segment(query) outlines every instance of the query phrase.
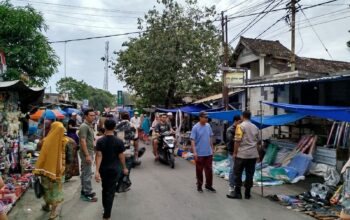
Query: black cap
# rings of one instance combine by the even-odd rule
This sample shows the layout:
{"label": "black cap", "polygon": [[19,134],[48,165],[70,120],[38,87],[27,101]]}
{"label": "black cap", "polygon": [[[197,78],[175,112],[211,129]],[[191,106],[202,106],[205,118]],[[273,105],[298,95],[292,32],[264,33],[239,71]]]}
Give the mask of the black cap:
{"label": "black cap", "polygon": [[208,117],[208,113],[204,111],[202,111],[199,113],[199,117]]}

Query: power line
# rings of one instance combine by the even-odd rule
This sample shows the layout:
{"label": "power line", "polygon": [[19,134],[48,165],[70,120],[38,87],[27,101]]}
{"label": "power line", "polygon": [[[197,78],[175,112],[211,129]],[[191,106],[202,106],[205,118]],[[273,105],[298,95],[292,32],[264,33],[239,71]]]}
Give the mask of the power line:
{"label": "power line", "polygon": [[[334,19],[327,21],[314,24],[312,25],[315,26],[316,26],[329,23],[336,21],[342,20],[345,19],[350,18],[350,16],[344,16],[346,17],[342,17],[340,18]],[[287,33],[289,33],[289,29],[288,31],[283,31],[273,35],[268,38],[273,38],[280,35]],[[298,29],[303,29],[311,27],[312,26],[307,25],[309,26],[303,26]]]}
{"label": "power line", "polygon": [[306,15],[307,14],[305,14],[303,9],[301,9],[301,11],[304,16],[307,20],[313,31],[321,43],[325,50],[332,60],[333,60],[333,58],[328,49],[317,32],[313,26],[311,22]]}
{"label": "power line", "polygon": [[257,39],[258,38],[269,30],[273,27],[278,23],[286,18],[287,15],[284,16],[279,19],[274,23],[266,29],[256,37],[254,38]]}
{"label": "power line", "polygon": [[250,0],[246,0],[240,3],[238,3],[238,4],[228,8],[228,9],[222,11],[226,12],[241,5],[249,1]]}
{"label": "power line", "polygon": [[[103,20],[90,19],[79,17],[69,16],[64,14],[52,13],[48,12],[44,12],[44,15],[50,15],[59,16],[61,17],[74,19],[80,21],[90,21],[94,22],[101,23],[101,22],[106,23],[106,20],[101,21]],[[119,24],[130,25],[130,21],[129,23],[118,23],[120,22],[116,23]]]}
{"label": "power line", "polygon": [[[248,14],[244,15],[232,16],[228,18],[230,20],[243,17],[247,17],[257,15],[267,14],[267,13],[280,11],[289,9],[289,7],[283,7],[285,8],[280,8],[271,10],[267,12],[261,12]],[[338,0],[332,0],[325,2],[313,5],[312,5],[305,7],[304,6],[304,10],[320,6],[331,3],[336,1],[340,1]]]}
{"label": "power line", "polygon": [[86,25],[73,23],[65,22],[58,21],[46,20],[47,21],[53,23],[55,23],[67,25],[77,26],[84,27],[94,28],[109,29],[125,29],[127,30],[131,28],[119,27],[109,27],[103,26],[105,27],[100,26]]}
{"label": "power line", "polygon": [[55,10],[41,9],[39,7],[40,12],[46,13],[49,12],[59,13],[63,14],[78,15],[88,16],[108,18],[110,17],[115,18],[138,18],[140,17],[132,16],[122,16],[106,15],[102,15],[86,13],[81,13],[70,11],[65,11],[67,10],[63,11]]}
{"label": "power line", "polygon": [[[342,12],[346,10],[349,10],[349,8],[345,8],[347,9],[343,9],[339,10],[324,14],[316,16],[309,18],[309,20],[312,20],[324,17],[330,15],[344,15],[344,13],[340,13],[338,12]],[[300,21],[299,20],[298,25],[308,22],[307,21],[306,19],[305,19]],[[284,29],[286,27],[281,27],[283,28],[279,28],[273,31],[277,32],[276,31]],[[285,33],[284,31],[281,33]],[[273,36],[275,36],[274,34]]]}
{"label": "power line", "polygon": [[126,10],[108,9],[101,8],[89,7],[73,5],[63,4],[53,3],[37,1],[21,0],[16,0],[14,1],[26,2],[29,4],[34,4],[51,5],[63,7],[74,8],[82,9],[93,10],[98,10],[108,12],[122,13],[127,14],[132,14],[143,13],[145,12],[139,11],[130,11]]}
{"label": "power line", "polygon": [[49,42],[50,44],[57,43],[65,43],[69,42],[82,41],[96,39],[107,38],[121,36],[131,35],[136,34],[140,34],[145,32],[147,31],[137,31],[133,32],[130,32],[118,34],[108,35],[98,36],[92,37],[80,38],[65,40],[57,41],[53,41]]}
{"label": "power line", "polygon": [[[281,4],[283,0],[282,0],[275,5],[266,13],[265,14],[266,10],[277,0],[273,0],[263,11],[265,13],[260,14],[251,22],[243,29],[242,28],[241,32],[236,35],[229,43],[230,44],[236,40],[240,36],[247,32],[250,29],[257,23],[261,20],[271,11],[280,4]],[[262,17],[259,16],[262,15]]]}

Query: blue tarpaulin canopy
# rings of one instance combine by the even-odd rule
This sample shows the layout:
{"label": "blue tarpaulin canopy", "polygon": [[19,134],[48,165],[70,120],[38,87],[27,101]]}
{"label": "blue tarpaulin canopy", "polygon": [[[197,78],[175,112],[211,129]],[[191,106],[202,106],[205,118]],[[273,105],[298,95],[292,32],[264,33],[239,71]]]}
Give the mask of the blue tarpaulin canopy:
{"label": "blue tarpaulin canopy", "polygon": [[280,108],[297,113],[305,115],[311,116],[328,119],[343,121],[350,122],[350,107],[345,107],[325,106],[303,105],[291,104],[281,103],[263,102],[266,104],[275,107]]}
{"label": "blue tarpaulin canopy", "polygon": [[290,114],[275,115],[269,116],[263,116],[262,119],[262,126],[261,123],[261,116],[253,116],[251,120],[258,128],[265,128],[271,126],[278,126],[288,124],[294,122],[303,118],[307,116],[302,114],[296,113],[292,113]]}
{"label": "blue tarpaulin canopy", "polygon": [[178,108],[170,109],[161,108],[157,108],[157,110],[164,112],[172,112],[174,113],[178,111],[179,110],[186,113],[199,112],[203,110],[207,110],[210,109],[206,106],[201,104],[197,105],[189,105]]}
{"label": "blue tarpaulin canopy", "polygon": [[[276,126],[288,124],[301,119],[305,117],[305,115],[296,113],[295,113],[290,114],[277,115],[269,116],[263,116],[262,121],[262,126],[260,126],[261,122],[261,118],[260,116],[256,116],[252,117],[252,122],[260,128],[265,128],[271,126]],[[210,112],[208,112],[208,117],[212,119],[223,120],[229,121],[231,124],[233,121],[233,117],[236,115],[241,115],[242,113],[241,111],[237,110],[232,110],[230,111]],[[196,112],[194,113],[191,114],[197,115],[200,113]]]}
{"label": "blue tarpaulin canopy", "polygon": [[[207,112],[208,114],[208,118],[227,121],[232,122],[235,115],[240,115],[243,113],[239,110],[232,110],[228,111],[224,111],[212,112]],[[199,114],[199,112],[194,112],[191,114],[198,116]]]}

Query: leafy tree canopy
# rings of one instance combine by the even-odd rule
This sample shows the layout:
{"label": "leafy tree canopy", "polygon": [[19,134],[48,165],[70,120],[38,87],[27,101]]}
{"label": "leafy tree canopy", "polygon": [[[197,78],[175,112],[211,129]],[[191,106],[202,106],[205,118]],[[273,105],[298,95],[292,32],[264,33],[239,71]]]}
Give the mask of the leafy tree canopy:
{"label": "leafy tree canopy", "polygon": [[146,14],[143,19],[138,20],[139,27],[138,28],[144,32],[137,37],[130,39],[122,45],[126,48],[117,52],[117,59],[114,70],[115,73],[119,79],[125,81],[126,85],[130,90],[134,91],[143,106],[152,105],[163,105],[168,106],[179,103],[184,96],[201,97],[220,92],[221,88],[218,84],[217,76],[218,70],[218,66],[220,62],[219,53],[220,44],[219,33],[212,21],[217,18],[214,6],[210,8],[198,8],[196,0],[187,0],[185,6],[183,6],[173,0],[157,0],[158,4],[162,4],[163,11],[158,11],[155,7]]}
{"label": "leafy tree canopy", "polygon": [[59,63],[59,60],[47,39],[42,32],[47,30],[47,26],[45,25],[43,16],[30,6],[22,7],[15,7],[8,2],[10,1],[0,2],[0,49],[5,53],[7,64],[7,72],[3,78],[6,80],[16,80],[21,78],[21,74],[26,73],[29,77],[29,84],[39,86],[43,86],[56,71]]}
{"label": "leafy tree canopy", "polygon": [[83,81],[78,81],[71,77],[66,77],[58,81],[56,85],[58,93],[65,93],[69,95],[70,99],[78,100],[82,100],[86,99],[89,100],[89,105],[95,109],[103,112],[105,107],[110,107],[115,106],[116,96],[107,91],[100,89],[95,88],[89,85]]}

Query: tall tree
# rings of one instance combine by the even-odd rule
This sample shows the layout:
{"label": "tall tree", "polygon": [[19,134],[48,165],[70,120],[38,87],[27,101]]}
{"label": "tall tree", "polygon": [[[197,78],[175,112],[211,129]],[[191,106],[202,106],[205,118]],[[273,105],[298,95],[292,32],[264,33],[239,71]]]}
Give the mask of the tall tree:
{"label": "tall tree", "polygon": [[47,26],[45,25],[43,16],[30,6],[22,7],[15,7],[9,3],[9,0],[4,2],[0,2],[0,50],[5,52],[7,64],[7,72],[3,79],[10,80],[20,79],[21,75],[24,73],[28,74],[29,78],[30,85],[43,86],[55,72],[59,63],[59,60],[47,39],[42,32],[47,30]]}
{"label": "tall tree", "polygon": [[185,6],[183,6],[173,0],[158,0],[157,3],[162,4],[163,10],[159,11],[155,7],[146,14],[143,19],[139,19],[138,24],[138,28],[144,32],[137,37],[131,39],[122,45],[127,48],[116,53],[118,56],[115,68],[115,73],[119,79],[125,81],[127,87],[135,92],[144,105],[163,105],[168,106],[179,102],[185,95],[202,96],[217,93],[220,89],[215,82],[217,81],[218,66],[220,62],[219,55],[220,42],[218,31],[212,21],[213,21],[216,14],[214,5],[210,8],[198,8],[196,0],[187,0]]}
{"label": "tall tree", "polygon": [[110,107],[115,106],[116,96],[108,92],[101,89],[95,88],[89,85],[83,81],[78,81],[71,77],[66,77],[68,78],[63,78],[56,83],[58,93],[65,93],[69,95],[70,99],[78,100],[82,100],[86,99],[89,100],[89,105],[97,110],[104,111],[104,107]]}

